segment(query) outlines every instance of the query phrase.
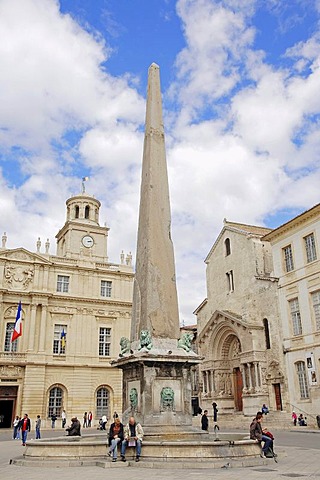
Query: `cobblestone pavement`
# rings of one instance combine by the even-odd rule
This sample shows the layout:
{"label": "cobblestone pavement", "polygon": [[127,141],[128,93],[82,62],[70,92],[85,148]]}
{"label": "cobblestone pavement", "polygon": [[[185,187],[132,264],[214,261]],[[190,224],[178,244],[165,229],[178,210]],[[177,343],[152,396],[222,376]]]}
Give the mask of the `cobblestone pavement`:
{"label": "cobblestone pavement", "polygon": [[[297,446],[279,446],[277,449],[280,454],[280,458],[277,464],[270,458],[267,464],[251,467],[207,469],[197,468],[169,469],[171,468],[152,469],[148,468],[141,458],[140,464],[132,467],[127,467],[120,462],[111,465],[112,470],[108,468],[92,467],[26,467],[9,464],[10,459],[22,456],[23,450],[20,441],[7,440],[0,442],[0,480],[16,480],[21,477],[25,480],[63,480],[68,479],[85,480],[89,478],[93,480],[105,479],[110,476],[117,477],[117,480],[150,480],[154,480],[166,478],[172,480],[195,480],[201,477],[229,480],[237,479],[256,480],[260,478],[271,480],[276,479],[297,478],[320,479],[320,435],[314,435],[310,432],[310,437],[316,448],[308,448]],[[297,434],[295,442],[299,443],[303,438]]]}

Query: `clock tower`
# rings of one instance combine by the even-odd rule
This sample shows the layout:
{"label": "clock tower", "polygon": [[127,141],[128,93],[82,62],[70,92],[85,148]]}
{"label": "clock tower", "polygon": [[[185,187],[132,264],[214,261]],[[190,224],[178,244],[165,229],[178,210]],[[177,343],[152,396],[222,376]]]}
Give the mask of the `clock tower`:
{"label": "clock tower", "polygon": [[101,205],[100,201],[85,192],[69,198],[66,202],[67,210],[67,217],[65,223],[56,236],[57,240],[57,256],[73,258],[86,257],[93,257],[99,261],[104,262],[108,262],[107,249],[107,240],[109,228],[99,226],[99,210]]}

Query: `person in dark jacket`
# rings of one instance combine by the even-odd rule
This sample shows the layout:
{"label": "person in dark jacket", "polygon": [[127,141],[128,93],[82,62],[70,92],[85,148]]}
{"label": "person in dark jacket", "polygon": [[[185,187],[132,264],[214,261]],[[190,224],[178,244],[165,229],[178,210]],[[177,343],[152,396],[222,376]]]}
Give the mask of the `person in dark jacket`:
{"label": "person in dark jacket", "polygon": [[263,416],[262,412],[258,412],[256,416],[253,420],[250,426],[250,438],[260,443],[261,443],[263,440],[264,444],[262,448],[261,456],[264,457],[268,451],[270,446],[272,448],[273,444],[273,440],[268,436],[264,434],[264,430],[262,429],[261,422],[263,418]]}
{"label": "person in dark jacket", "polygon": [[117,447],[119,443],[123,441],[124,437],[124,430],[123,425],[120,421],[119,417],[115,417],[114,421],[115,422],[110,425],[109,436],[109,448],[108,455],[111,456],[111,453],[113,457],[112,461],[115,462],[117,461]]}
{"label": "person in dark jacket", "polygon": [[217,422],[217,418],[218,412],[217,403],[215,402],[212,403],[213,411],[213,418],[214,422]]}
{"label": "person in dark jacket", "polygon": [[204,410],[204,412],[201,418],[201,426],[202,430],[208,431],[209,423],[208,416],[208,410]]}
{"label": "person in dark jacket", "polygon": [[66,428],[67,433],[68,431],[68,436],[81,436],[81,426],[79,421],[76,416],[71,419],[71,423],[72,422],[70,426]]}

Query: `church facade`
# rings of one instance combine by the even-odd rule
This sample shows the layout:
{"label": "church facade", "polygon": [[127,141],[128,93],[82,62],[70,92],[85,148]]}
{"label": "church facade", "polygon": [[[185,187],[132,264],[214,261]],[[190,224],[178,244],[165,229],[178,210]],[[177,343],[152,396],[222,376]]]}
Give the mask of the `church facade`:
{"label": "church facade", "polygon": [[205,260],[206,266],[207,297],[196,310],[198,330],[198,352],[204,359],[200,369],[200,380],[202,387],[200,394],[200,404],[203,409],[211,410],[213,401],[219,405],[219,412],[227,414],[237,412],[247,415],[255,415],[264,402],[272,410],[284,410],[287,405],[287,385],[281,340],[281,331],[277,298],[277,278],[272,275],[272,255],[270,243],[261,239],[271,230],[264,228],[225,221],[223,228]]}
{"label": "church facade", "polygon": [[[6,248],[7,238],[3,234],[0,252],[0,404],[1,417],[0,427],[10,428],[14,416],[27,413],[32,420],[41,415],[43,427],[48,425],[52,414],[56,414],[59,422],[62,410],[66,411],[68,420],[75,415],[81,420],[84,412],[92,411],[94,425],[103,414],[110,418],[114,410],[122,411],[122,372],[111,365],[111,361],[119,356],[121,337],[129,337],[131,317],[133,274],[131,253],[120,256],[120,263],[110,263],[107,253],[108,228],[99,225],[100,202],[92,196],[84,192],[68,199],[66,222],[57,235],[57,255],[49,254],[48,240],[42,253],[40,238],[35,253],[22,248],[10,249]],[[19,301],[22,306],[22,335],[12,343],[11,338]]]}

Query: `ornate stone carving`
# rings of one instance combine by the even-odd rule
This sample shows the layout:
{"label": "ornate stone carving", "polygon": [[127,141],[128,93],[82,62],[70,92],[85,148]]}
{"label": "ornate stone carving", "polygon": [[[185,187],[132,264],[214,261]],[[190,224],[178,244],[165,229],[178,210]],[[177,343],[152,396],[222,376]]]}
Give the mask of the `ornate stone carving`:
{"label": "ornate stone carving", "polygon": [[170,387],[165,387],[161,389],[160,398],[160,410],[163,411],[173,411],[174,409],[174,392],[172,388]]}
{"label": "ornate stone carving", "polygon": [[28,267],[21,265],[9,265],[11,264],[5,266],[4,273],[4,283],[8,286],[14,289],[27,289],[28,285],[32,282],[34,274],[34,268]]}
{"label": "ornate stone carving", "polygon": [[138,404],[138,392],[136,388],[131,388],[129,395],[130,401],[130,405],[132,410],[135,410],[137,408]]}
{"label": "ornate stone carving", "polygon": [[269,363],[268,367],[268,371],[266,375],[265,376],[265,381],[267,382],[278,381],[282,381],[284,376],[283,377],[283,372],[281,371],[279,362],[275,360],[273,360]]}
{"label": "ornate stone carving", "polygon": [[125,354],[130,352],[130,341],[129,339],[125,337],[121,337],[120,341],[120,345],[121,349],[120,354],[119,356],[123,356]]}
{"label": "ornate stone carving", "polygon": [[184,333],[178,341],[178,348],[181,348],[188,352],[191,350],[193,337],[193,333]]}
{"label": "ornate stone carving", "polygon": [[10,365],[3,365],[1,366],[0,367],[0,376],[3,377],[21,377],[22,375],[22,368],[18,366]]}
{"label": "ornate stone carving", "polygon": [[5,311],[4,318],[8,318],[15,317],[17,312],[17,307],[12,306],[10,307]]}
{"label": "ornate stone carving", "polygon": [[142,350],[140,349],[145,348],[148,350],[151,350],[152,346],[153,346],[152,341],[151,335],[149,331],[147,330],[142,330],[140,334],[140,338],[139,341],[140,341],[138,350]]}
{"label": "ornate stone carving", "polygon": [[231,356],[233,358],[237,358],[241,352],[241,346],[239,341],[238,339],[233,343],[232,347]]}

